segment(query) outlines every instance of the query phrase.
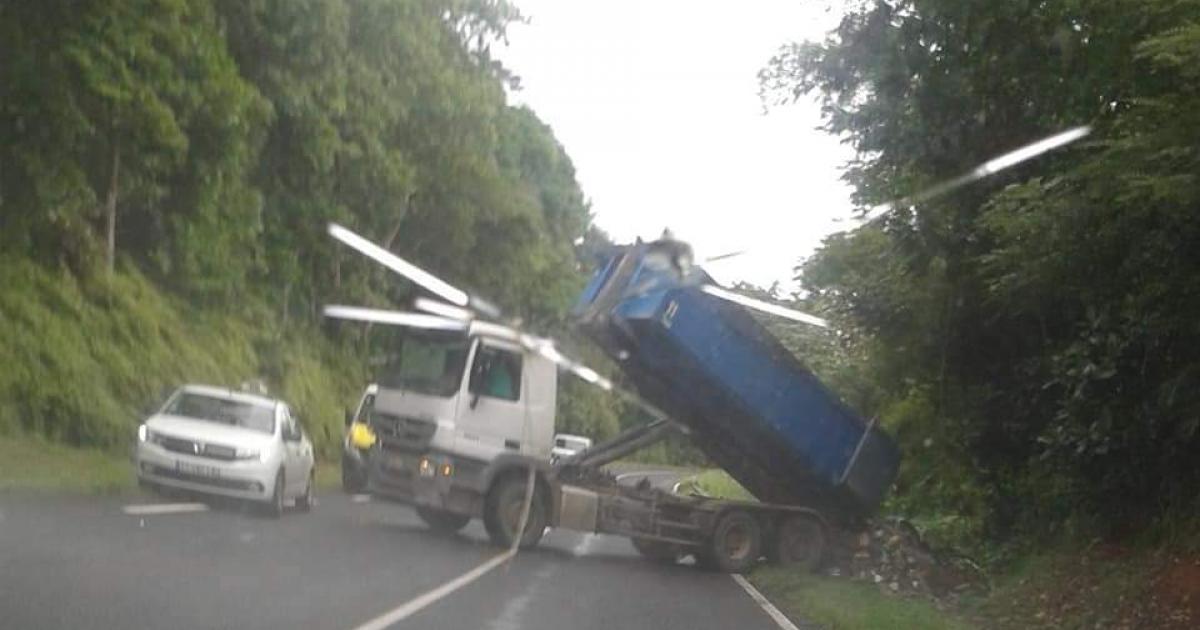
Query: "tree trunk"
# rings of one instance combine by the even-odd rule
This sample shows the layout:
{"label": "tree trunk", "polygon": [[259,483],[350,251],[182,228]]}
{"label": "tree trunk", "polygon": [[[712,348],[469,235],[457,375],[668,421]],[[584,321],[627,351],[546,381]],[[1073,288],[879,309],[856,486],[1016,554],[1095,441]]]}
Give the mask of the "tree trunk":
{"label": "tree trunk", "polygon": [[114,143],[111,176],[105,204],[106,228],[107,239],[106,260],[107,270],[110,275],[113,273],[115,265],[115,239],[118,190],[120,163],[119,143]]}

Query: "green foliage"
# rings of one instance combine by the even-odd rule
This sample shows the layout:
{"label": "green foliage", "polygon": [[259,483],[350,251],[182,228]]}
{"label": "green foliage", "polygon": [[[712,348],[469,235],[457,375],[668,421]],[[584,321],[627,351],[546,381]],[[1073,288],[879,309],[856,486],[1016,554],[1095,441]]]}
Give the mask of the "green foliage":
{"label": "green foliage", "polygon": [[1187,504],[1200,490],[1200,470],[1189,462],[1200,444],[1196,388],[1200,370],[1196,322],[1197,233],[1192,214],[1200,199],[1196,51],[1200,46],[1200,4],[1177,0],[968,4],[939,1],[866,2],[854,7],[825,42],[786,46],[762,74],[765,93],[783,101],[819,91],[829,131],[845,135],[859,153],[845,174],[863,205],[904,197],[1025,142],[1074,125],[1092,123],[1096,132],[1082,147],[1047,157],[945,197],[899,208],[885,219],[830,238],[800,271],[808,302],[836,319],[851,352],[848,363],[832,364],[833,382],[846,381],[860,410],[877,415],[896,433],[907,457],[893,507],[938,524],[948,538],[1037,532],[1051,536],[1093,528],[1118,535],[1153,521],[1168,506]]}
{"label": "green foliage", "polygon": [[271,388],[295,405],[321,450],[327,454],[340,436],[341,411],[363,381],[355,362],[322,342],[292,342],[278,356],[266,351],[277,343],[270,330],[236,317],[196,313],[179,300],[159,293],[145,278],[132,269],[83,286],[67,272],[51,272],[26,260],[7,258],[0,271],[0,366],[0,401],[0,428],[6,433],[28,433],[71,444],[113,448],[130,443],[139,422],[178,384],[196,382],[235,387],[246,380],[265,375]]}
{"label": "green foliage", "polygon": [[[458,285],[475,288],[543,331],[563,330],[562,316],[583,282],[572,243],[589,231],[590,216],[569,159],[548,128],[528,109],[508,107],[503,88],[514,80],[488,51],[519,13],[504,0],[295,0],[146,0],[79,3],[52,1],[0,4],[0,33],[6,43],[0,70],[0,241],[6,252],[0,292],[0,430],[33,432],[75,444],[112,446],[127,440],[141,410],[184,380],[231,384],[261,376],[296,406],[326,455],[340,433],[341,411],[363,385],[370,327],[324,324],[319,306],[333,301],[387,306],[412,298],[414,287],[333,243],[324,232],[329,221],[344,223]],[[569,382],[561,394],[565,428],[602,438],[615,433],[621,408],[585,386]],[[116,274],[94,273],[105,257],[116,262]],[[112,250],[106,235],[115,226]]]}

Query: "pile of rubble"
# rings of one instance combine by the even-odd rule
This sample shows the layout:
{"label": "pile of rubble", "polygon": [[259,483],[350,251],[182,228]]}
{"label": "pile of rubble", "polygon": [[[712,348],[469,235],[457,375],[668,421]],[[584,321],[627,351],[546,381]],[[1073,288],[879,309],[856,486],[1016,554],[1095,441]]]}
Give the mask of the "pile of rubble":
{"label": "pile of rubble", "polygon": [[986,591],[988,587],[986,575],[978,565],[964,556],[933,550],[921,537],[918,531],[906,521],[893,519],[871,522],[862,532],[842,534],[830,551],[826,571],[829,575],[847,577],[876,584],[886,593],[929,596],[938,599],[951,599],[966,593]]}

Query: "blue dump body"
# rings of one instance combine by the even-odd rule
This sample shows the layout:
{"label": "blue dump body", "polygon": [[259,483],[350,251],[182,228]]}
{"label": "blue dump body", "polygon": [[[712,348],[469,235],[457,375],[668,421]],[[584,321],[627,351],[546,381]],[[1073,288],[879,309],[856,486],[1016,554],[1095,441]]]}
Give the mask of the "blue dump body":
{"label": "blue dump body", "polygon": [[762,501],[812,506],[832,517],[859,518],[874,512],[896,477],[900,455],[891,437],[850,410],[743,308],[707,294],[699,288],[712,280],[699,268],[677,267],[674,261],[684,246],[672,240],[624,247],[599,270],[573,310],[582,330],[614,359],[644,397],[687,428],[694,444]]}

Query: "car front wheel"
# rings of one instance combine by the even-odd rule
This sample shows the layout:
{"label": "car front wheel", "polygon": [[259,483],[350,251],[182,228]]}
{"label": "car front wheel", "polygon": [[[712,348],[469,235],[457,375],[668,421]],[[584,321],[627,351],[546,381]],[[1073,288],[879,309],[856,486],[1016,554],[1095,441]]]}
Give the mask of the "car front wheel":
{"label": "car front wheel", "polygon": [[267,516],[274,518],[279,518],[283,515],[284,509],[284,498],[285,478],[282,470],[275,475],[273,491],[266,509]]}
{"label": "car front wheel", "polygon": [[310,511],[315,503],[314,498],[314,473],[310,473],[304,494],[296,499],[296,505],[299,510],[306,512]]}

